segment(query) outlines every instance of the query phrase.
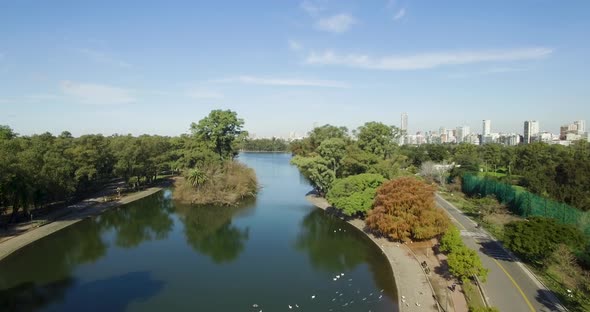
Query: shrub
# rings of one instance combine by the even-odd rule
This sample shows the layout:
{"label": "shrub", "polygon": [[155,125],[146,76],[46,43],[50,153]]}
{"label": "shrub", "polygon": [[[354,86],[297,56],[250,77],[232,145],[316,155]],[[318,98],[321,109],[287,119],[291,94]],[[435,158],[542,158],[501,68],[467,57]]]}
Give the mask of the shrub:
{"label": "shrub", "polygon": [[390,238],[388,239],[407,241],[411,239],[422,240],[428,239],[443,233],[446,229],[448,225],[448,218],[440,209],[436,208],[434,201],[434,187],[412,177],[403,177],[383,183],[377,190],[377,194],[374,204],[374,209],[370,211],[365,223],[369,229],[375,233]]}
{"label": "shrub", "polygon": [[507,247],[518,254],[526,260],[541,263],[556,249],[559,244],[565,244],[573,251],[579,251],[587,246],[587,240],[584,234],[577,228],[571,225],[558,223],[555,219],[538,217],[534,217],[526,221],[514,221],[505,225],[504,239]]}
{"label": "shrub", "polygon": [[488,270],[482,266],[481,260],[475,251],[464,246],[454,251],[448,255],[448,260],[449,272],[454,276],[464,281],[474,276],[479,276],[484,282],[487,276]]}
{"label": "shrub", "polygon": [[452,253],[458,250],[464,246],[460,235],[460,231],[454,226],[450,226],[446,233],[442,236],[440,243],[440,251]]}
{"label": "shrub", "polygon": [[[254,170],[241,163],[232,160],[224,162],[221,164],[212,164],[204,165],[203,168],[189,170],[185,175],[186,177],[176,185],[174,197],[179,200],[185,202],[198,205],[210,204],[219,205],[235,205],[245,198],[254,197],[258,189],[258,182]],[[194,183],[197,179],[200,183]]]}
{"label": "shrub", "polygon": [[371,209],[375,196],[376,190],[385,180],[381,175],[375,174],[360,174],[340,179],[335,180],[330,190],[327,194],[328,201],[335,207],[342,210],[343,213],[349,216],[357,214],[363,215]]}

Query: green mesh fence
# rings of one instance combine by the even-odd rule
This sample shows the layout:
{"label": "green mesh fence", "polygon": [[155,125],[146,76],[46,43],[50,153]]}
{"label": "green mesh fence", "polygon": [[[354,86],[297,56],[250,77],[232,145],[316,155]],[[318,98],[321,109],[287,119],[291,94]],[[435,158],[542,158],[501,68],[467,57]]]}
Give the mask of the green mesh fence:
{"label": "green mesh fence", "polygon": [[548,199],[541,197],[526,191],[516,190],[512,185],[500,182],[493,179],[480,177],[470,174],[463,175],[462,191],[469,196],[475,196],[484,197],[490,195],[494,195],[500,202],[504,204],[514,213],[523,217],[536,216],[550,217],[556,219],[565,224],[570,224],[577,225],[586,235],[590,236],[590,212],[584,212],[574,207]]}

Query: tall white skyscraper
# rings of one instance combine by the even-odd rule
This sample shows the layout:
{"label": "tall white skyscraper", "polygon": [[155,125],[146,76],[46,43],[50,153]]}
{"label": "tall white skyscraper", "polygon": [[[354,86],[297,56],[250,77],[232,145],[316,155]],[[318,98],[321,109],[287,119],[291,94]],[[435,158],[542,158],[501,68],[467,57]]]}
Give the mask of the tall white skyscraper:
{"label": "tall white skyscraper", "polygon": [[470,133],[470,127],[468,126],[461,126],[456,128],[456,141],[457,143],[461,143],[465,141],[465,139]]}
{"label": "tall white skyscraper", "polygon": [[578,134],[582,134],[586,132],[586,127],[585,120],[577,120],[579,121],[574,121],[574,123],[577,127]]}
{"label": "tall white skyscraper", "polygon": [[537,121],[531,120],[533,121],[525,121],[524,124],[524,143],[527,144],[531,143],[531,138],[536,135],[539,134],[539,122]]}
{"label": "tall white skyscraper", "polygon": [[400,129],[406,134],[407,134],[408,126],[408,117],[407,113],[402,113],[401,116],[401,125]]}
{"label": "tall white skyscraper", "polygon": [[491,134],[491,120],[483,120],[483,123],[482,136],[486,136],[490,134]]}

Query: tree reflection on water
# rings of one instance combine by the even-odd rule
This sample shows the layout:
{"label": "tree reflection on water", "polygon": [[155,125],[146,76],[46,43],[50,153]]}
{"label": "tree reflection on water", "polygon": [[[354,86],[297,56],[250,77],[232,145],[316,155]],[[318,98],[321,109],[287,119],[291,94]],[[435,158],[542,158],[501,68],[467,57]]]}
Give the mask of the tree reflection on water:
{"label": "tree reflection on water", "polygon": [[232,224],[232,219],[236,214],[245,212],[254,206],[254,200],[251,200],[238,206],[193,206],[176,202],[175,205],[176,211],[179,215],[181,220],[184,224],[184,229],[187,242],[194,250],[210,257],[216,263],[232,262],[236,260],[245,248],[245,243],[249,237],[249,228],[242,229]]}

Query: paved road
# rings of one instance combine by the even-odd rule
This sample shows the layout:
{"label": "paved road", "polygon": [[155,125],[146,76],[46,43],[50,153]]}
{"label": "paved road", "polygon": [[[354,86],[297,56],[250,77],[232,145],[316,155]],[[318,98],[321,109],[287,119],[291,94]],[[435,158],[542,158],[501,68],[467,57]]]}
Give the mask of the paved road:
{"label": "paved road", "polygon": [[544,287],[523,264],[519,262],[509,253],[493,238],[484,230],[476,227],[476,223],[466,216],[455,207],[437,194],[436,199],[437,204],[448,212],[461,231],[462,239],[468,247],[478,251],[484,266],[490,270],[487,281],[482,286],[489,303],[504,312],[551,311],[566,311],[551,292]]}

